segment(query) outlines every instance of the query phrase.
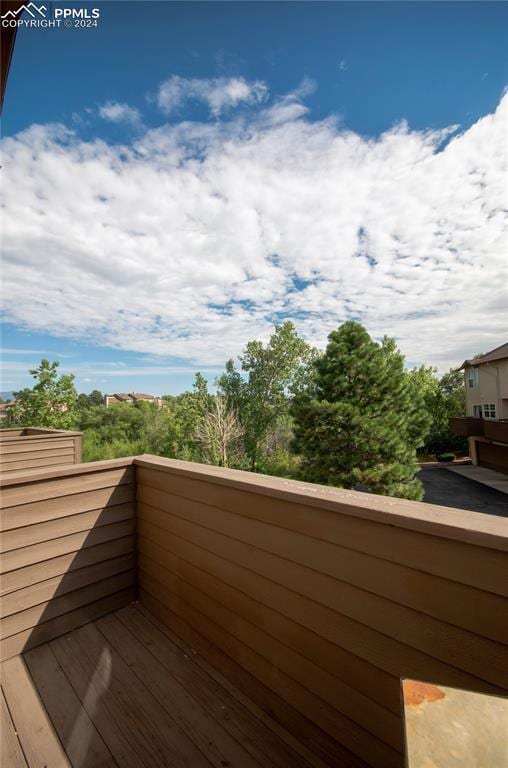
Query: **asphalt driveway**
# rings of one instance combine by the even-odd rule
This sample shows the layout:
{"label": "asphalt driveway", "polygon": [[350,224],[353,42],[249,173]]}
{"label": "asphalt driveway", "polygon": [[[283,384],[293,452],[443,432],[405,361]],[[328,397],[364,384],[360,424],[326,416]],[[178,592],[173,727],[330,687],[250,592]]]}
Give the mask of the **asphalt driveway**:
{"label": "asphalt driveway", "polygon": [[444,468],[424,468],[418,474],[419,479],[423,482],[425,492],[424,501],[429,503],[479,512],[508,517],[508,495],[470,479],[461,476]]}

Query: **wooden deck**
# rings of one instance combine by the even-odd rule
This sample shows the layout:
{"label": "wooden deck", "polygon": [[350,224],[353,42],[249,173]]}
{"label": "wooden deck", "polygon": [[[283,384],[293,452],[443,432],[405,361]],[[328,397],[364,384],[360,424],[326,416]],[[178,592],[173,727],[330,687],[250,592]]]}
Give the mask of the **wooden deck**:
{"label": "wooden deck", "polygon": [[76,768],[101,768],[108,766],[135,768],[162,766],[197,768],[208,766],[239,768],[316,768],[323,764],[204,662],[195,652],[139,604],[133,604],[2,663],[2,723],[1,768],[59,768],[65,766]]}

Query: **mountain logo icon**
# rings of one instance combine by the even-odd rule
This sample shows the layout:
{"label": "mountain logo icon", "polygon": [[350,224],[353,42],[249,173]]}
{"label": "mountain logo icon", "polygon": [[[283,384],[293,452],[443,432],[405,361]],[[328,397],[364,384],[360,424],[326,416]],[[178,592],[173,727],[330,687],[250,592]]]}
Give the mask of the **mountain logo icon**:
{"label": "mountain logo icon", "polygon": [[20,16],[23,11],[25,11],[33,18],[37,18],[36,14],[45,19],[47,9],[44,5],[38,6],[33,2],[29,2],[28,4],[20,6],[16,11],[9,10],[0,17],[1,19],[8,18],[16,18]]}

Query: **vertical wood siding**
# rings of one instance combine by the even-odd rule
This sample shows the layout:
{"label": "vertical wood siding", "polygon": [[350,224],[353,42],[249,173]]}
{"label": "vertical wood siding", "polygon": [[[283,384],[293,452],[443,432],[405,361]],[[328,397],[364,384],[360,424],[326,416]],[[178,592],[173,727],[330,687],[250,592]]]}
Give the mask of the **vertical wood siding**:
{"label": "vertical wood siding", "polygon": [[404,677],[472,690],[507,694],[508,686],[507,520],[484,515],[257,476],[148,457],[137,459],[138,577],[141,599],[158,618],[180,633],[246,692],[331,765],[364,765],[399,768],[405,764],[399,681]]}
{"label": "vertical wood siding", "polygon": [[44,429],[27,428],[22,430],[0,430],[0,473],[3,475],[51,466],[61,466],[81,463],[81,448],[82,438],[81,433],[68,431]]}
{"label": "vertical wood siding", "polygon": [[135,502],[134,471],[130,459],[101,462],[74,467],[13,475],[3,478],[1,498],[0,568],[1,588],[1,657],[5,659],[38,645],[128,603],[132,599],[135,580],[134,544]]}

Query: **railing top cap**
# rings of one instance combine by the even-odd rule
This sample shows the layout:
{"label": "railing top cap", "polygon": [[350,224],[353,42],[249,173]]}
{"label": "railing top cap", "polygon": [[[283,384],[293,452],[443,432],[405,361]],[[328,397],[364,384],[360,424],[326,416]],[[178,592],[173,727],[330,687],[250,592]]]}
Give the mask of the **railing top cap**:
{"label": "railing top cap", "polygon": [[[82,432],[73,430],[69,430],[46,428],[26,427],[0,429],[0,442],[26,440],[48,439],[55,437],[70,437],[81,436]],[[14,432],[18,434],[11,434]]]}
{"label": "railing top cap", "polygon": [[77,478],[91,473],[129,467],[146,468],[171,475],[180,475],[199,482],[207,482],[330,512],[446,538],[500,550],[508,551],[508,518],[350,490],[313,484],[247,472],[157,457],[149,454],[136,457],[131,457],[12,473],[2,478],[0,483],[1,487],[29,485],[54,479]]}
{"label": "railing top cap", "polygon": [[134,457],[125,457],[116,459],[104,460],[93,462],[77,464],[68,464],[60,466],[52,466],[34,469],[21,470],[17,472],[12,472],[4,476],[0,475],[0,488],[5,488],[11,486],[33,484],[50,480],[77,477],[95,472],[105,471],[132,466],[134,462]]}
{"label": "railing top cap", "polygon": [[508,551],[508,518],[414,501],[328,486],[314,484],[248,472],[169,459],[144,454],[133,459],[136,466],[182,475],[198,480],[203,480],[289,501],[338,513],[426,533],[473,543]]}

